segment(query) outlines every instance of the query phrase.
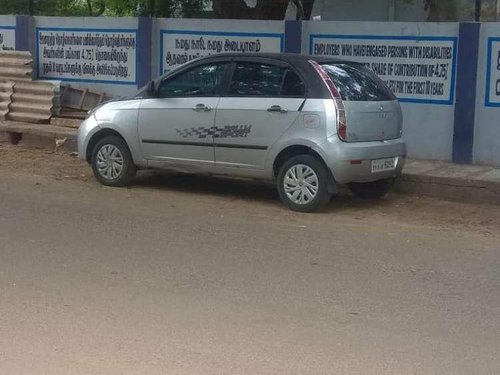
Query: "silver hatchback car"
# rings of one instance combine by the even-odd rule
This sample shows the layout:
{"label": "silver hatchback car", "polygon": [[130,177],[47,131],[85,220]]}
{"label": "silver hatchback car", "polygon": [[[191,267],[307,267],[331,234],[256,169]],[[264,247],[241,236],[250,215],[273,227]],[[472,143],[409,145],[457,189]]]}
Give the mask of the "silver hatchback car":
{"label": "silver hatchback car", "polygon": [[107,186],[123,186],[129,183],[139,168],[159,168],[184,172],[232,176],[275,181],[281,198],[290,209],[307,212],[318,211],[342,185],[347,185],[354,194],[363,198],[378,198],[384,196],[401,173],[405,161],[406,147],[402,135],[402,114],[398,101],[382,80],[362,64],[326,58],[291,54],[222,54],[199,59],[185,65],[150,83],[134,97],[113,101],[96,108],[81,125],[78,136],[79,156],[89,162],[97,179]]}

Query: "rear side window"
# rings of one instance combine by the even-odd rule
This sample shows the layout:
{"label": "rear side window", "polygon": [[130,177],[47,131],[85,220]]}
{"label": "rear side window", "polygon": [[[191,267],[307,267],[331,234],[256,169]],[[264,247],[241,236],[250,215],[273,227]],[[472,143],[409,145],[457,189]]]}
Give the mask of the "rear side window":
{"label": "rear side window", "polygon": [[237,63],[235,69],[230,85],[229,91],[229,95],[240,96],[249,96],[272,97],[279,96],[286,68],[258,63],[244,63]]}
{"label": "rear side window", "polygon": [[327,72],[330,78],[337,88],[343,100],[348,101],[390,101],[396,99],[393,93],[377,75],[369,69],[359,64],[354,65],[346,64],[322,64],[323,69]]}
{"label": "rear side window", "polygon": [[305,87],[304,83],[297,73],[291,69],[288,69],[284,77],[283,84],[281,90],[281,96],[292,97],[305,97]]}
{"label": "rear side window", "polygon": [[249,63],[243,62],[236,64],[235,70],[230,84],[229,95],[240,96],[276,97],[280,96],[291,97],[305,97],[305,85],[303,81],[293,69],[289,68],[257,63]]}

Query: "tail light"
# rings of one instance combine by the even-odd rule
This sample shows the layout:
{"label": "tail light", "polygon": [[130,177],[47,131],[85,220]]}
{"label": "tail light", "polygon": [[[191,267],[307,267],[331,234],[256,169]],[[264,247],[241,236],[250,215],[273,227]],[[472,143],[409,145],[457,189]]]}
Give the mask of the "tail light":
{"label": "tail light", "polygon": [[344,104],[341,97],[339,91],[327,73],[320,64],[313,60],[308,60],[315,69],[320,76],[327,87],[333,100],[336,109],[337,117],[337,133],[339,138],[343,141],[347,141],[347,126],[345,110]]}

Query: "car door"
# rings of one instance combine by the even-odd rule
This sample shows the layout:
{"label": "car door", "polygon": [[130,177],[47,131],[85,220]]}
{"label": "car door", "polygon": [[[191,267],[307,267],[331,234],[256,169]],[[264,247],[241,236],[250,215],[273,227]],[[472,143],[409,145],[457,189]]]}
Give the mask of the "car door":
{"label": "car door", "polygon": [[264,169],[268,150],[296,120],[299,114],[299,110],[305,99],[305,86],[298,74],[286,63],[272,59],[256,58],[251,59],[235,58],[232,69],[232,76],[226,92],[221,98],[217,109],[214,139],[216,165],[220,167],[228,167],[258,169]]}
{"label": "car door", "polygon": [[169,162],[195,164],[214,164],[213,131],[216,109],[219,101],[225,74],[229,64],[224,62],[212,62],[190,68],[160,82],[157,92],[157,97],[145,99],[141,103],[138,128],[143,154],[146,159]]}

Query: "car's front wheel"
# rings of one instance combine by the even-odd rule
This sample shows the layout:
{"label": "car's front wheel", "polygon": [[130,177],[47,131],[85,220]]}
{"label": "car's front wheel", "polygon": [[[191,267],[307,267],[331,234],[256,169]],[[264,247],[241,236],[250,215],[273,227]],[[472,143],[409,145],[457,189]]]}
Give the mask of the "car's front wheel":
{"label": "car's front wheel", "polygon": [[128,147],[124,140],[117,136],[107,136],[100,140],[94,147],[91,160],[91,165],[95,176],[103,185],[118,187],[126,186],[135,177],[136,169]]}
{"label": "car's front wheel", "polygon": [[328,172],[325,166],[316,157],[309,155],[298,155],[287,160],[279,171],[277,182],[280,197],[286,206],[293,210],[303,212],[314,212],[319,210],[325,206],[329,201],[331,196],[328,190]]}
{"label": "car's front wheel", "polygon": [[386,179],[365,183],[352,183],[348,185],[349,188],[354,195],[360,198],[365,199],[379,199],[385,196],[390,190],[394,183],[394,178]]}

